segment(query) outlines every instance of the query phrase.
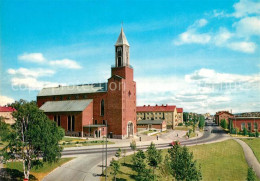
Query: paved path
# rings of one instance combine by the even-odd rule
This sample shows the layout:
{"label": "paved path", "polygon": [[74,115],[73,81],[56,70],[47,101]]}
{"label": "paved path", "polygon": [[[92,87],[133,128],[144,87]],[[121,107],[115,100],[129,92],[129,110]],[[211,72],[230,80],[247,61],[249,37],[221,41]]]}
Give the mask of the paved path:
{"label": "paved path", "polygon": [[249,166],[253,168],[256,173],[256,174],[258,177],[259,179],[260,177],[260,164],[254,154],[252,150],[246,143],[241,140],[237,139],[233,139],[236,141],[242,146],[245,156],[247,162]]}

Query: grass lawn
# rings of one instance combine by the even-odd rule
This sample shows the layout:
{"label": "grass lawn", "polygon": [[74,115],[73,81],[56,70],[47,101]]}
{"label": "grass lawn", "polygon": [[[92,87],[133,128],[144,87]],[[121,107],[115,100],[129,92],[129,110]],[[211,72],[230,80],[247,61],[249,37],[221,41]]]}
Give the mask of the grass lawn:
{"label": "grass lawn", "polygon": [[[86,140],[78,141],[77,140],[75,141],[64,142],[61,144],[60,145],[65,148],[71,147],[84,146],[86,146],[101,145],[105,143],[105,140],[104,142],[101,140],[85,141]],[[114,142],[108,141],[108,144],[115,144]]]}
{"label": "grass lawn", "polygon": [[247,139],[240,139],[243,141],[248,144],[253,151],[255,155],[259,162],[260,162],[260,138],[249,138]]}
{"label": "grass lawn", "polygon": [[[201,166],[202,176],[203,176],[203,180],[208,181],[208,180],[215,181],[221,180],[222,181],[233,180],[242,181],[246,180],[248,166],[247,165],[242,148],[238,143],[232,140],[228,140],[223,142],[196,146],[188,147],[190,151],[194,152],[194,157]],[[121,167],[120,172],[117,176],[118,180],[134,180],[136,173],[132,170],[131,155],[126,157],[126,164],[124,164],[124,158],[120,159]],[[161,171],[163,169],[156,169],[156,174],[161,178],[157,180],[172,180],[171,176],[167,175],[163,175]],[[163,157],[164,157],[168,150],[163,150]],[[112,180],[112,176],[110,174],[108,180]],[[108,168],[108,173],[110,173],[112,169]],[[105,180],[103,177],[101,180]]]}
{"label": "grass lawn", "polygon": [[[57,167],[58,167],[67,162],[73,159],[74,158],[62,158],[56,163],[51,164],[47,163],[45,163],[42,165],[44,166],[37,169],[35,168],[32,169],[30,173],[30,180],[40,180]],[[8,172],[11,176],[12,174],[12,180],[23,180],[24,176],[23,173],[23,169],[22,162],[8,162],[8,163],[4,165],[6,172]]]}
{"label": "grass lawn", "polygon": [[173,129],[178,130],[188,131],[189,129],[193,129],[192,126],[177,126]]}

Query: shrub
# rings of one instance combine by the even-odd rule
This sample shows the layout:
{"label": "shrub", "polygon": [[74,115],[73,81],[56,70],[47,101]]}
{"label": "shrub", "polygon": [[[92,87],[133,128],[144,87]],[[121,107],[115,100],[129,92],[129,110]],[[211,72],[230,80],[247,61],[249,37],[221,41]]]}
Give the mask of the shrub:
{"label": "shrub", "polygon": [[179,123],[178,126],[183,126],[183,123]]}
{"label": "shrub", "polygon": [[246,128],[243,129],[243,134],[244,136],[248,135],[248,132]]}
{"label": "shrub", "polygon": [[260,132],[256,131],[256,137],[259,137],[259,133]]}

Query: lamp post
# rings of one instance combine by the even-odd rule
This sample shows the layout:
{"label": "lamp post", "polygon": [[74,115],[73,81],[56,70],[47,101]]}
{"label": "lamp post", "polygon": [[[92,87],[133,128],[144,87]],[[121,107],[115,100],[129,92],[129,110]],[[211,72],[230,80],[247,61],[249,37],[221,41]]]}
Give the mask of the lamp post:
{"label": "lamp post", "polygon": [[107,181],[107,119],[106,121],[106,162],[105,160],[106,168],[105,177],[105,181]]}

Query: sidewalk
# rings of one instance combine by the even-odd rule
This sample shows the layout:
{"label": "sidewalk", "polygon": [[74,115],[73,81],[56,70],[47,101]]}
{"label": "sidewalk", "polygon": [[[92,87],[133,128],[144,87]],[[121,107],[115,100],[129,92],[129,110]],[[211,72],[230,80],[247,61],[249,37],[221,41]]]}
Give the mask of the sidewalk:
{"label": "sidewalk", "polygon": [[254,154],[252,150],[246,143],[241,140],[237,139],[233,139],[236,141],[242,146],[245,156],[247,162],[249,167],[252,167],[256,173],[257,177],[260,178],[260,164]]}

